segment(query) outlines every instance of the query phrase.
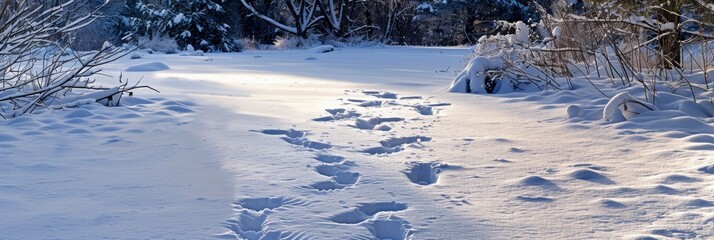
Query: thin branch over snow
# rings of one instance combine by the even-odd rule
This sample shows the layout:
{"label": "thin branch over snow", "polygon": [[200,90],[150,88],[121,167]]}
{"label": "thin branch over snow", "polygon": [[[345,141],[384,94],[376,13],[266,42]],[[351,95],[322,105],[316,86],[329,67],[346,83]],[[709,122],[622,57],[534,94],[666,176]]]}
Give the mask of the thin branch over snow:
{"label": "thin branch over snow", "polygon": [[[72,18],[74,0],[70,0],[60,5],[43,11],[40,5],[33,5],[26,1],[19,2],[14,9],[5,8],[0,17],[5,22],[0,27],[0,66],[0,118],[15,117],[32,112],[39,107],[52,110],[78,106],[78,102],[97,102],[110,106],[116,106],[123,92],[147,86],[129,86],[125,83],[110,89],[93,87],[91,77],[101,72],[97,67],[116,60],[127,53],[106,43],[101,50],[82,53],[70,51],[55,40],[73,31],[88,25],[99,16],[95,12]],[[82,93],[72,91],[80,88]]]}

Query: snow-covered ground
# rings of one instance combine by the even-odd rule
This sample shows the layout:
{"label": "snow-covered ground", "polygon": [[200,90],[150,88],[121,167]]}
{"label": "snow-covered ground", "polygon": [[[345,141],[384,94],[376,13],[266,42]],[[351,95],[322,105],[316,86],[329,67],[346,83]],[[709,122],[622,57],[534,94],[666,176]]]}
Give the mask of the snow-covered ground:
{"label": "snow-covered ground", "polygon": [[144,54],[139,60],[127,57],[104,68],[107,73],[124,76],[161,90],[161,94],[139,91],[123,100],[125,106],[112,108],[90,105],[74,110],[25,116],[1,122],[4,130],[0,134],[0,239],[394,239],[706,239],[714,237],[714,134],[711,119],[699,120],[674,116],[613,123],[587,118],[566,119],[566,108],[573,103],[604,107],[608,99],[593,100],[576,91],[497,95],[455,94],[446,90],[470,50],[456,48],[375,47],[338,49],[324,54],[319,51],[263,51],[195,56]]}

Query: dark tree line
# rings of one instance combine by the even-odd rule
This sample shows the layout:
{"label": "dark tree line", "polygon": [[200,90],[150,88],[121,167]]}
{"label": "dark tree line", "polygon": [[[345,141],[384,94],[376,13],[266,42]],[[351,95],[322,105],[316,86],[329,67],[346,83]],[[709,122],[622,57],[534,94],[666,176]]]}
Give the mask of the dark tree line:
{"label": "dark tree line", "polygon": [[[149,37],[167,37],[176,39],[180,48],[189,44],[207,51],[227,51],[236,50],[231,39],[250,39],[262,43],[270,43],[280,36],[295,36],[303,38],[313,35],[336,40],[353,39],[381,42],[387,44],[432,45],[448,45],[471,44],[482,35],[498,31],[496,21],[538,21],[539,13],[535,4],[539,4],[547,8],[552,4],[550,0],[456,0],[452,1],[438,0],[431,1],[411,0],[240,0],[233,1],[218,0],[126,0],[116,25],[119,40],[128,35]],[[179,14],[194,17],[184,22],[183,26],[173,22]],[[199,24],[202,28],[186,29]]]}

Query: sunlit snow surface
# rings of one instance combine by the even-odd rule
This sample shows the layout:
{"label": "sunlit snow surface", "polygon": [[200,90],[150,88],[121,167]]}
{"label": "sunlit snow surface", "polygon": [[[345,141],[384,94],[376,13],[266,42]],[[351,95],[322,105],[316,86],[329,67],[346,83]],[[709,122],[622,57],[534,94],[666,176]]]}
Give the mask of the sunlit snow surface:
{"label": "sunlit snow surface", "polygon": [[[166,65],[148,72],[124,72],[124,77],[160,89],[161,94],[138,90],[115,109],[91,104],[72,110],[29,115],[0,122],[0,239],[14,239],[472,239],[623,239],[714,238],[714,142],[712,118],[691,118],[675,111],[653,113],[617,123],[604,122],[597,114],[608,101],[582,81],[574,91],[485,95],[448,93],[446,89],[461,68],[468,49],[450,48],[375,47],[371,48],[339,48],[331,52],[295,50],[287,51],[256,51],[188,56],[143,53],[141,59],[123,59],[106,67],[105,72],[116,76],[127,69]],[[567,120],[568,113],[583,113]],[[567,108],[574,103],[583,109]]]}

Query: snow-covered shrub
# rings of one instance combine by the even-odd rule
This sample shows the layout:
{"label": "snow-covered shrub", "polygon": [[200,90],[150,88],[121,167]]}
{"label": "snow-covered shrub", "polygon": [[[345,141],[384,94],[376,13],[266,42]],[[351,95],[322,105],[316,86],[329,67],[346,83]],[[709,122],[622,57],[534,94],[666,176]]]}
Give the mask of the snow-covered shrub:
{"label": "snow-covered shrub", "polygon": [[[468,63],[463,71],[455,78],[450,87],[450,91],[455,92],[492,93],[502,93],[537,89],[542,90],[550,87],[559,88],[555,78],[562,76],[552,73],[553,61],[531,49],[534,44],[531,40],[531,26],[519,21],[514,23],[502,23],[506,26],[514,29],[514,34],[484,36],[480,38]],[[541,44],[542,49],[547,47]]]}
{"label": "snow-covered shrub", "polygon": [[[581,9],[581,14],[575,14],[555,7],[553,14],[544,14],[540,22],[528,24],[518,22],[503,24],[510,34],[487,35],[480,38],[466,67],[452,82],[451,91],[482,93],[522,91],[525,84],[532,89],[560,89],[593,88],[586,90],[609,99],[608,105],[598,99],[598,107],[570,105],[567,110],[568,118],[599,119],[614,122],[633,119],[644,113],[648,116],[660,116],[660,113],[646,113],[656,111],[663,111],[700,118],[708,118],[714,115],[709,107],[714,97],[714,84],[710,77],[714,63],[714,39],[711,18],[703,18],[701,14],[711,14],[711,11],[702,11],[700,3],[693,2],[688,5],[678,5],[674,8],[666,4],[659,8],[651,8],[638,3],[617,0],[610,2],[615,4],[593,5]],[[496,58],[504,64],[495,68],[488,65]],[[664,17],[660,14],[672,14],[682,21],[672,21],[673,17]],[[623,5],[627,5],[626,11],[622,11]],[[507,80],[511,84],[502,84]],[[510,90],[502,86],[511,86]]]}
{"label": "snow-covered shrub", "polygon": [[172,38],[164,36],[155,36],[150,38],[148,37],[143,37],[139,38],[138,43],[141,48],[145,48],[150,49],[154,51],[162,52],[168,54],[173,54],[178,52],[179,47],[176,41]]}
{"label": "snow-covered shrub", "polygon": [[379,41],[375,40],[371,40],[364,37],[360,35],[351,36],[346,38],[328,38],[323,41],[326,43],[340,48],[347,47],[370,47],[383,45],[383,43]]}
{"label": "snow-covered shrub", "polygon": [[237,48],[245,50],[259,50],[260,48],[260,43],[254,39],[246,38],[242,38],[244,39],[238,39],[234,40],[234,44],[235,44]]}
{"label": "snow-covered shrub", "polygon": [[18,3],[15,8],[6,9],[0,20],[6,30],[0,32],[0,66],[0,83],[4,86],[0,91],[0,117],[5,118],[15,117],[42,109],[56,110],[76,107],[84,104],[99,103],[109,106],[118,106],[123,93],[142,86],[129,86],[125,81],[116,87],[106,88],[93,86],[94,81],[92,77],[99,72],[98,67],[118,59],[126,53],[122,48],[117,48],[105,41],[100,50],[85,52],[72,51],[55,41],[75,30],[84,27],[98,17],[91,14],[75,15],[71,7],[74,1],[70,0],[58,6],[43,11],[41,5],[33,5],[24,1]]}
{"label": "snow-covered shrub", "polygon": [[222,5],[224,1],[202,0],[170,0],[164,5],[147,4],[141,0],[129,0],[117,27],[121,35],[134,35],[151,38],[158,36],[166,36],[175,40],[179,47],[183,49],[189,44],[202,51],[239,51],[231,37],[230,26],[222,20],[226,18],[225,11]]}
{"label": "snow-covered shrub", "polygon": [[466,67],[455,79],[452,83],[449,89],[452,92],[480,93],[495,92],[503,91],[512,86],[505,86],[506,83],[499,81],[496,83],[491,74],[491,71],[499,71],[505,69],[505,64],[503,60],[499,55],[492,58],[480,56],[470,60],[470,61]]}
{"label": "snow-covered shrub", "polygon": [[315,35],[309,35],[306,39],[295,35],[290,35],[286,37],[277,37],[274,42],[275,47],[282,50],[286,49],[303,48],[308,48],[316,46],[322,45],[322,41],[320,40],[319,36]]}

